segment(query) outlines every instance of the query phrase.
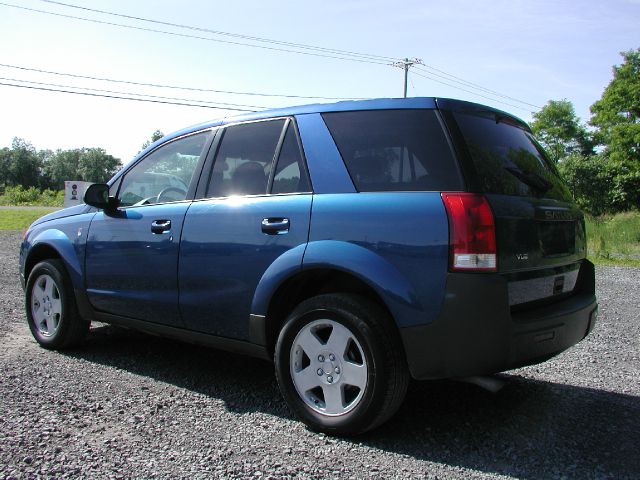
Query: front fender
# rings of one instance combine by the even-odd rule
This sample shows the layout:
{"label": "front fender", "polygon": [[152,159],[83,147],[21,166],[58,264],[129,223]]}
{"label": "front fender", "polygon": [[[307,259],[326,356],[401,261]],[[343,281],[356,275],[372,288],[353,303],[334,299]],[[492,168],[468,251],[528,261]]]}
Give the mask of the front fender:
{"label": "front fender", "polygon": [[52,249],[57,252],[65,266],[75,290],[82,290],[83,284],[82,266],[80,260],[82,255],[76,242],[72,241],[63,231],[55,229],[46,229],[34,236],[30,241],[30,245],[27,252],[25,260],[25,266],[29,263],[30,259],[35,255],[43,248]]}

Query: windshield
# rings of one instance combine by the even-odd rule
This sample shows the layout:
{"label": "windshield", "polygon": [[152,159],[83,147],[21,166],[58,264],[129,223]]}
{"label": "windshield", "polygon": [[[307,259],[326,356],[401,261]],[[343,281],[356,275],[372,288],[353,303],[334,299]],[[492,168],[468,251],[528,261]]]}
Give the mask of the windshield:
{"label": "windshield", "polygon": [[493,112],[486,112],[482,114],[455,112],[454,116],[464,138],[479,179],[483,192],[510,195],[541,197],[567,201],[571,201],[571,195],[568,189],[538,143],[534,139],[531,133],[509,117],[501,116]]}

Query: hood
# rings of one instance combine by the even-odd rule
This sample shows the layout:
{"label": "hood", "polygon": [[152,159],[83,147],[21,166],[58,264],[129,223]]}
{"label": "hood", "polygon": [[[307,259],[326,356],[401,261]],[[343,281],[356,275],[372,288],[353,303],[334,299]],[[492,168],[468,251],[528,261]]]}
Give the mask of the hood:
{"label": "hood", "polygon": [[93,208],[85,204],[81,204],[52,212],[41,217],[34,222],[33,223],[30,228],[36,225],[52,220],[85,213],[89,212]]}

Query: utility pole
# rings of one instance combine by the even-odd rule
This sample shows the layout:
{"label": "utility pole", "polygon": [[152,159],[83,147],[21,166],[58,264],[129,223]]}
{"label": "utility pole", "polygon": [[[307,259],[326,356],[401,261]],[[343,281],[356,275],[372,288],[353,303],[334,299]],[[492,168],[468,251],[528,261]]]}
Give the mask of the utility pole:
{"label": "utility pole", "polygon": [[404,98],[407,98],[407,94],[408,72],[409,68],[415,65],[423,65],[423,60],[416,58],[410,59],[406,57],[404,60],[391,64],[392,66],[404,69]]}

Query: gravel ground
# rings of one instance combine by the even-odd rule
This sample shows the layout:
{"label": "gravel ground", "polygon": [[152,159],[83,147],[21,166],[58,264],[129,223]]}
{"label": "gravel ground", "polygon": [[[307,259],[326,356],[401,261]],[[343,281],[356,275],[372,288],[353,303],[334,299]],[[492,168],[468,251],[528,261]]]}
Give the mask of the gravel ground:
{"label": "gravel ground", "polygon": [[355,439],[336,439],[308,431],[290,416],[279,394],[270,363],[103,326],[94,327],[84,348],[62,354],[39,348],[26,328],[17,270],[18,233],[0,231],[0,478],[472,478],[640,478],[640,269],[601,267],[596,271],[601,310],[600,323],[588,339],[550,362],[501,375],[507,385],[496,395],[469,384],[447,381],[413,383],[399,413],[381,428]]}

